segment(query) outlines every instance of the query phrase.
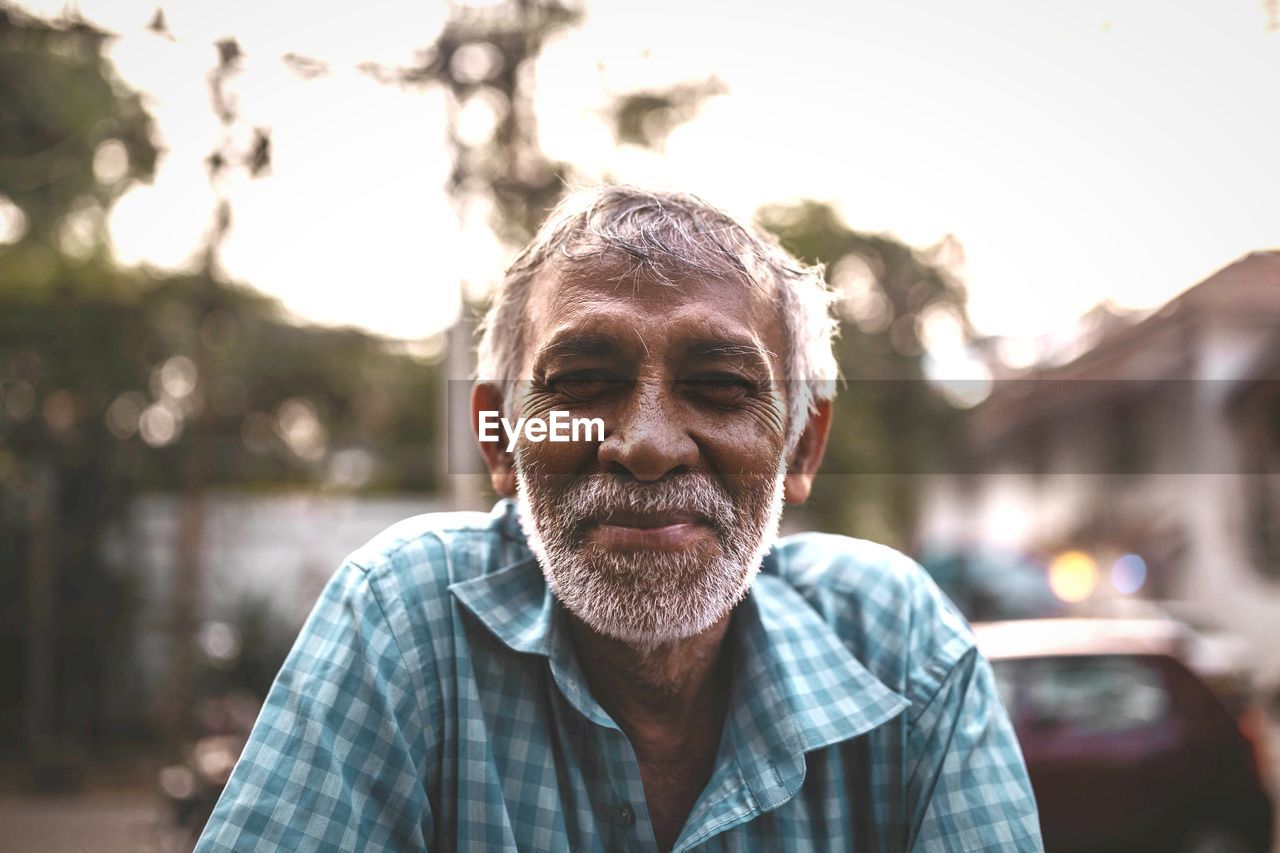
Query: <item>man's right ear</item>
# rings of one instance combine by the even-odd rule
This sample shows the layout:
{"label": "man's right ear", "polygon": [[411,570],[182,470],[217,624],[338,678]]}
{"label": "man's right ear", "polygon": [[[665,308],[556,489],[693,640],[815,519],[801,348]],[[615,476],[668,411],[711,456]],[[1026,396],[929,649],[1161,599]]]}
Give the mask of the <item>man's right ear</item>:
{"label": "man's right ear", "polygon": [[506,450],[509,438],[505,429],[500,429],[499,441],[479,441],[479,429],[480,411],[503,412],[503,390],[500,384],[492,382],[476,382],[473,386],[471,398],[471,422],[482,454],[489,470],[493,490],[503,497],[515,497],[517,489],[513,454]]}

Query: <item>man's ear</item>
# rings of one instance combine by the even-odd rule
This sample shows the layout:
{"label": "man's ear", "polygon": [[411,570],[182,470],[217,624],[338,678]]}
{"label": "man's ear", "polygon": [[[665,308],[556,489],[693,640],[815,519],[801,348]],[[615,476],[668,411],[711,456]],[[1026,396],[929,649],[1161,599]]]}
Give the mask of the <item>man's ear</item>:
{"label": "man's ear", "polygon": [[815,404],[804,430],[790,458],[784,484],[784,497],[787,503],[801,504],[809,497],[814,477],[821,464],[827,443],[832,417],[832,401],[819,399]]}
{"label": "man's ear", "polygon": [[479,441],[481,411],[503,413],[503,389],[499,383],[489,382],[476,382],[473,386],[471,398],[471,422],[482,454],[489,470],[493,489],[503,497],[515,497],[517,489],[513,454],[506,450],[509,440],[508,432],[499,426],[499,441]]}

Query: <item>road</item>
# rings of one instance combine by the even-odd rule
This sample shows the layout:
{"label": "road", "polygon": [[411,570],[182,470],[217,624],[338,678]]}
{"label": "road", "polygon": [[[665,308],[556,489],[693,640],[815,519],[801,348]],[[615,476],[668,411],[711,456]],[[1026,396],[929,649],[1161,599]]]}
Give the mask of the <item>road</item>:
{"label": "road", "polygon": [[178,848],[168,841],[162,829],[160,799],[144,790],[110,791],[51,796],[19,795],[8,794],[0,797],[0,848],[16,853],[167,853]]}

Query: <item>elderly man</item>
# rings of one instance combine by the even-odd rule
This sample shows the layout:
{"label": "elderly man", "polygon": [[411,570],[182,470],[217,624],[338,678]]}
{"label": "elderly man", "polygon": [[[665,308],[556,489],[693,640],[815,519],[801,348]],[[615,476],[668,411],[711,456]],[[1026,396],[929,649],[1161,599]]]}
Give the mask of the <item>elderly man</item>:
{"label": "elderly man", "polygon": [[[1022,760],[991,675],[963,621],[915,563],[886,547],[833,535],[777,536],[782,504],[805,501],[822,457],[831,420],[833,326],[824,280],[752,229],[688,196],[609,188],[564,203],[507,273],[484,326],[472,409],[494,489],[503,497],[491,514],[434,514],[401,522],[352,555],[331,581],[286,661],[198,850],[686,850],[1024,851],[1041,849],[1035,806]],[[602,425],[568,440],[548,440],[544,423],[558,411]]]}

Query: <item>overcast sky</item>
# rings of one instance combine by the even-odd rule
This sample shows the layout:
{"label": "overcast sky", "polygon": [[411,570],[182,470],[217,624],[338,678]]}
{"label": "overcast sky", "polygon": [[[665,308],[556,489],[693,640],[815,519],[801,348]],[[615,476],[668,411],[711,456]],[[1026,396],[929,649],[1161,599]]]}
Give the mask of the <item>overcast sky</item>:
{"label": "overcast sky", "polygon": [[[593,2],[584,25],[548,48],[538,69],[538,113],[546,152],[572,162],[587,181],[608,173],[639,183],[691,190],[745,216],[763,203],[804,197],[832,200],[855,228],[891,233],[922,247],[952,233],[964,247],[972,317],[983,332],[1020,335],[1060,332],[1102,298],[1133,307],[1152,307],[1246,252],[1280,246],[1280,40],[1264,0],[1073,0],[1069,2],[845,2],[729,3],[653,0],[642,4]],[[246,52],[245,72],[236,86],[246,123],[271,127],[275,158],[270,176],[231,185],[235,225],[223,257],[230,273],[283,300],[298,316],[326,323],[354,323],[401,338],[431,335],[452,320],[460,278],[492,279],[504,260],[481,238],[460,239],[442,185],[449,166],[443,147],[443,97],[379,84],[355,69],[364,60],[403,64],[432,41],[446,13],[445,3],[425,1],[347,3],[241,0],[163,4],[174,41],[144,31],[156,2],[82,0],[80,13],[120,34],[110,53],[124,79],[146,94],[166,150],[154,183],[128,192],[110,220],[118,255],[125,261],[177,267],[190,259],[208,222],[213,200],[202,162],[220,133],[205,93],[216,38],[235,36]],[[611,93],[714,75],[730,88],[672,136],[663,155],[615,147],[599,111]],[[330,73],[307,81],[291,72],[280,58],[291,51],[328,62]],[[26,0],[20,5],[46,15],[65,8],[61,0]]]}

